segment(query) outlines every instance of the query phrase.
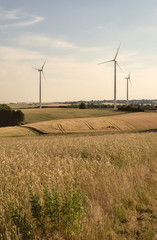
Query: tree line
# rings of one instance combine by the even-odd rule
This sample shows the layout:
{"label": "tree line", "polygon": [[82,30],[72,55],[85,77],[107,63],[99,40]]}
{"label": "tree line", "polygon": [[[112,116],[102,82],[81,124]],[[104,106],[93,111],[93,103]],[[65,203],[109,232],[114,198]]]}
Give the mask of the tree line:
{"label": "tree line", "polygon": [[20,125],[24,120],[24,114],[21,110],[17,110],[17,111],[12,109],[12,108],[5,104],[0,104],[0,127],[11,126]]}

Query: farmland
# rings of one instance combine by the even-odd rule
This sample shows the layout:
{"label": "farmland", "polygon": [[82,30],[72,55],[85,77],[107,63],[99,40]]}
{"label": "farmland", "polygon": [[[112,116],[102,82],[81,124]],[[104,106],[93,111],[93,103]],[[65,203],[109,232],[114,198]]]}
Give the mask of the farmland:
{"label": "farmland", "polygon": [[[60,240],[67,239],[102,240],[100,239],[111,240],[123,239],[130,240],[152,240],[156,234],[157,218],[157,192],[156,188],[157,180],[157,114],[152,112],[146,113],[113,114],[113,110],[104,110],[103,116],[101,110],[93,111],[69,109],[66,113],[65,109],[40,109],[25,109],[26,118],[29,123],[22,126],[0,128],[0,191],[1,195],[0,208],[0,239],[56,239]],[[68,118],[71,110],[71,117]]]}
{"label": "farmland", "polygon": [[130,132],[145,131],[153,130],[154,132],[157,128],[157,116],[156,112],[133,113],[123,114],[109,109],[105,110],[93,110],[89,109],[84,110],[78,109],[26,109],[23,111],[25,114],[25,122],[29,122],[21,127],[10,127],[0,128],[0,137],[11,136],[9,137],[18,136],[26,136],[44,134],[81,133],[88,133],[92,134],[105,133]]}
{"label": "farmland", "polygon": [[103,132],[107,133],[112,132],[124,132],[137,131],[152,130],[156,130],[157,128],[157,114],[155,113],[132,113],[128,114],[107,116],[106,117],[88,118],[64,119],[49,121],[41,122],[24,125],[26,127],[35,129],[44,133],[73,133],[88,132],[92,133]]}
{"label": "farmland", "polygon": [[[61,192],[65,190],[68,182],[73,187],[79,186],[81,190],[86,196],[87,201],[85,217],[78,223],[82,231],[78,231],[73,225],[70,232],[58,227],[55,231],[45,230],[44,239],[138,239],[145,240],[152,239],[155,234],[155,230],[157,223],[157,194],[156,190],[157,176],[157,133],[139,133],[93,136],[72,136],[47,136],[15,138],[5,138],[1,139],[0,150],[0,171],[1,183],[0,188],[1,196],[0,211],[1,215],[0,220],[0,230],[3,235],[4,239],[17,239],[18,234],[16,232],[15,225],[11,223],[8,213],[7,200],[22,206],[23,211],[31,229],[33,229],[34,223],[29,202],[29,190],[30,188],[40,197],[41,203],[43,200],[43,190],[45,185],[50,189],[55,185]],[[33,233],[39,239],[43,239],[38,223]],[[44,227],[49,229],[48,224]]]}
{"label": "farmland", "polygon": [[100,117],[104,116],[117,115],[124,113],[123,112],[115,111],[112,109],[83,109],[65,108],[44,108],[42,109],[21,109],[21,110],[25,115],[25,124],[38,122],[45,121],[61,119],[65,119],[82,118]]}

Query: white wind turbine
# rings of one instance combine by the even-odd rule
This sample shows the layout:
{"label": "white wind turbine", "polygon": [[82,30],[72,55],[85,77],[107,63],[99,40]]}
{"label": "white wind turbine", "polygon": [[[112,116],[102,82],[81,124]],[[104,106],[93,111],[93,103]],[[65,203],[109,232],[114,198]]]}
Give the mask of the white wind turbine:
{"label": "white wind turbine", "polygon": [[126,78],[125,78],[127,81],[127,107],[129,104],[129,99],[128,101],[129,95],[129,81],[131,85],[130,74],[130,72]]}
{"label": "white wind turbine", "polygon": [[100,63],[101,64],[109,63],[110,62],[114,62],[114,109],[116,109],[116,66],[117,66],[121,69],[119,65],[116,60],[120,47],[120,44],[115,55],[114,59],[104,62]]}
{"label": "white wind turbine", "polygon": [[43,107],[42,106],[41,101],[41,72],[43,76],[45,80],[46,80],[45,76],[43,72],[44,64],[45,66],[46,61],[45,61],[41,68],[42,69],[36,68],[32,68],[34,69],[38,71],[39,71],[39,108]]}

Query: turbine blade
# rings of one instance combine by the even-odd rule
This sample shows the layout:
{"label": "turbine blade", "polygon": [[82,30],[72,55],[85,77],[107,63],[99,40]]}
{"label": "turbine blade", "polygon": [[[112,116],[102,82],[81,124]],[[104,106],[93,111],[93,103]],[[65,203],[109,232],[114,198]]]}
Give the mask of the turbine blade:
{"label": "turbine blade", "polygon": [[118,54],[121,44],[120,44],[117,50],[116,55],[115,54],[114,60],[116,60]]}
{"label": "turbine blade", "polygon": [[40,69],[32,67],[34,69],[40,71]]}
{"label": "turbine blade", "polygon": [[130,71],[128,76],[129,78],[130,80]]}
{"label": "turbine blade", "polygon": [[44,64],[43,64],[41,69],[43,70],[44,66],[46,62],[45,60]]}
{"label": "turbine blade", "polygon": [[115,61],[114,60],[109,60],[111,61],[102,62],[98,64],[103,64],[111,62]]}
{"label": "turbine blade", "polygon": [[117,62],[116,63],[119,68],[123,73],[124,75],[124,71],[123,70]]}
{"label": "turbine blade", "polygon": [[131,85],[132,87],[132,83],[129,77],[130,86]]}
{"label": "turbine blade", "polygon": [[130,77],[130,71],[127,78],[128,79],[131,86],[132,86],[131,80]]}
{"label": "turbine blade", "polygon": [[42,70],[42,74],[46,82],[46,78]]}

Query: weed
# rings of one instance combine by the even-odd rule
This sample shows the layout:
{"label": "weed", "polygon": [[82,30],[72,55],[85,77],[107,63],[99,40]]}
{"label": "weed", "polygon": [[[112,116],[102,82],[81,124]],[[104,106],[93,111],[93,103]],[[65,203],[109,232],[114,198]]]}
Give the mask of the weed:
{"label": "weed", "polygon": [[82,218],[83,215],[85,214],[86,198],[85,194],[83,193],[82,192],[78,187],[74,189],[70,186],[68,186],[67,190],[64,194],[63,196],[63,200],[61,208],[62,225],[66,232],[71,232],[72,229],[73,231],[72,227],[79,228],[80,228],[80,223],[79,223]]}
{"label": "weed", "polygon": [[44,192],[44,207],[43,205],[44,212],[44,216],[45,218],[48,217],[50,221],[50,226],[52,231],[55,230],[57,230],[59,228],[60,218],[60,206],[61,202],[59,192],[57,188],[53,187],[52,191],[47,187],[45,187]]}
{"label": "weed", "polygon": [[12,226],[15,226],[17,234],[19,233],[21,235],[22,239],[33,239],[33,228],[31,224],[27,218],[26,215],[26,213],[24,213],[22,206],[20,206],[17,202],[13,202],[15,203],[9,201],[7,204],[7,206],[11,220],[12,224]]}
{"label": "weed", "polygon": [[[12,225],[12,227],[16,226],[16,234],[20,234],[23,239],[34,239],[35,232],[41,233],[42,237],[48,238],[46,237],[52,235],[56,232],[61,232],[63,236],[69,236],[69,237],[79,230],[81,229],[81,221],[85,215],[86,202],[86,198],[84,193],[78,187],[74,188],[69,185],[66,190],[61,194],[57,187],[53,187],[51,191],[48,187],[44,187],[43,194],[43,199],[40,199],[39,195],[35,194],[32,190],[29,190],[30,197],[29,202],[31,206],[31,212],[32,218],[28,220],[27,215],[28,215],[27,211],[24,211],[23,207],[16,202],[8,201],[7,206]],[[32,222],[35,222],[34,229]]]}

